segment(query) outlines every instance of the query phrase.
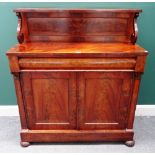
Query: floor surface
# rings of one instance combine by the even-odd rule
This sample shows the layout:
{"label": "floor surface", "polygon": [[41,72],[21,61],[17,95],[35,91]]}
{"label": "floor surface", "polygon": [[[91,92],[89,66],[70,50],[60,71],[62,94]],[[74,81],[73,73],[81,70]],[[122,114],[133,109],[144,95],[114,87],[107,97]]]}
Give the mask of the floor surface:
{"label": "floor surface", "polygon": [[155,152],[155,117],[136,117],[135,122],[134,128],[135,130],[135,136],[134,138],[136,142],[134,147],[130,148],[121,143],[104,143],[106,142],[100,143],[49,143],[45,143],[47,144],[40,143],[38,144],[36,143],[26,148],[22,148],[19,143],[20,141],[19,133],[20,131],[20,127],[19,118],[14,116],[15,117],[0,117],[0,153],[5,153],[3,152],[10,153],[18,153],[22,152],[27,153],[29,152],[34,153],[74,153],[88,153],[92,152],[92,153],[113,152],[111,153],[120,152],[141,152],[145,153],[150,152]]}

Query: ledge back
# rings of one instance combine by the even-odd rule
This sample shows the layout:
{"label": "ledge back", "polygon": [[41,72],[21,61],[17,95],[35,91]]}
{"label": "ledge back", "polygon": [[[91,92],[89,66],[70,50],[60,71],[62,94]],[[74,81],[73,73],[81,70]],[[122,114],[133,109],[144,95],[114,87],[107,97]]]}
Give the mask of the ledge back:
{"label": "ledge back", "polygon": [[129,9],[68,9],[52,9],[48,8],[44,9],[34,8],[27,8],[21,9],[23,8],[14,10],[18,17],[18,21],[17,36],[19,43],[26,42],[100,42],[107,43],[105,42],[112,43],[128,43],[135,44],[137,37],[137,32],[138,32],[136,20],[139,14],[143,10]]}

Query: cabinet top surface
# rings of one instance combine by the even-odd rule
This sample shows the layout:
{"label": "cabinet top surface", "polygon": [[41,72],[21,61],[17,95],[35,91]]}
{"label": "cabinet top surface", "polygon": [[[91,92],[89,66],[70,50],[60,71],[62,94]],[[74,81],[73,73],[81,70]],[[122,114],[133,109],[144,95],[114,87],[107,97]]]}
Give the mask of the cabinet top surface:
{"label": "cabinet top surface", "polygon": [[20,54],[24,55],[25,54],[42,54],[46,55],[55,54],[77,54],[75,55],[85,54],[89,55],[90,54],[111,54],[115,55],[124,54],[132,54],[145,55],[148,53],[143,48],[138,45],[127,44],[121,43],[49,43],[38,42],[34,43],[28,43],[18,44],[13,47],[9,50],[7,54],[16,54],[16,55]]}
{"label": "cabinet top surface", "polygon": [[83,12],[88,11],[99,11],[110,12],[114,12],[112,11],[117,12],[142,12],[142,10],[140,9],[129,9],[131,8],[127,9],[116,9],[112,8],[108,9],[103,9],[99,8],[97,9],[93,8],[95,9],[91,8],[93,9],[81,8],[68,9],[66,8],[17,8],[19,9],[14,9],[14,12],[37,12],[35,11],[40,12],[59,11],[72,11],[70,12],[79,11],[81,12],[82,10]]}

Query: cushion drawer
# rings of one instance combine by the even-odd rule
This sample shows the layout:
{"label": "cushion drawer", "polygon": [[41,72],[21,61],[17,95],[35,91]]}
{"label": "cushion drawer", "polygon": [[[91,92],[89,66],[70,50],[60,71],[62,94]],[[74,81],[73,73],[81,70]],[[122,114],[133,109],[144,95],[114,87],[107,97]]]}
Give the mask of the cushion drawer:
{"label": "cushion drawer", "polygon": [[75,59],[69,58],[20,58],[19,61],[19,65],[21,69],[134,69],[136,64],[136,60],[133,58],[73,58]]}

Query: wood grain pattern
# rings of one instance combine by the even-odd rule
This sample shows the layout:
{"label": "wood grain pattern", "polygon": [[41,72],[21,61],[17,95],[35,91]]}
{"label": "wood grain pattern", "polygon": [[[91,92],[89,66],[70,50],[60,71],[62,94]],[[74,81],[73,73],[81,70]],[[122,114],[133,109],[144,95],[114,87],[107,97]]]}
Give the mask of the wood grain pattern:
{"label": "wood grain pattern", "polygon": [[[137,28],[134,20],[138,15],[141,10],[121,10],[117,9],[111,10],[106,9],[86,10],[61,10],[47,9],[49,10],[43,9],[18,9],[14,11],[18,14],[20,25],[20,30],[18,34],[18,38],[19,42],[29,42],[42,41],[47,42],[51,41],[58,42],[108,42],[116,43],[117,42],[130,43],[135,44],[137,37],[136,32],[137,34]],[[25,36],[22,34],[29,34]],[[24,24],[25,22],[26,20],[26,24]]]}
{"label": "wood grain pattern", "polygon": [[127,140],[131,140],[133,136],[133,131],[121,130],[82,130],[22,130],[21,135],[22,141],[37,142],[76,142],[93,142],[114,141],[118,141],[122,142]]}
{"label": "wood grain pattern", "polygon": [[78,59],[80,58],[72,59],[71,58],[69,59],[65,58],[60,60],[59,58],[38,58],[39,59],[33,58],[22,58],[19,60],[19,64],[20,68],[24,70],[25,69],[134,69],[136,64],[136,60],[134,59],[116,59],[112,58],[92,59]]}
{"label": "wood grain pattern", "polygon": [[22,76],[23,89],[26,107],[28,115],[28,124],[30,129],[56,129],[75,128],[76,126],[76,115],[75,117],[76,111],[76,86],[75,77],[74,73],[41,73],[37,72],[39,73],[23,73]]}
{"label": "wood grain pattern", "polygon": [[20,80],[20,74],[18,73],[15,74],[15,72],[13,76],[14,80],[15,89],[16,91],[17,101],[19,109],[19,115],[20,113],[19,117],[20,116],[21,127],[22,129],[26,129],[28,128],[27,123],[27,119],[26,114],[27,116],[25,109],[24,100],[22,92],[22,86]]}
{"label": "wood grain pattern", "polygon": [[15,56],[11,56],[10,58],[9,56],[9,61],[10,63],[9,64],[11,72],[18,73],[20,70],[18,60],[19,59]]}
{"label": "wood grain pattern", "polygon": [[77,52],[86,53],[125,53],[136,53],[136,54],[140,53],[145,55],[147,51],[143,48],[138,45],[134,45],[121,43],[66,43],[62,42],[58,43],[52,42],[50,43],[36,42],[34,43],[26,43],[18,44],[13,47],[8,51],[11,51],[7,54],[15,53],[18,54],[19,52],[24,54],[27,53],[44,53],[42,54],[51,53],[79,53]]}
{"label": "wood grain pattern", "polygon": [[130,99],[131,93],[133,86],[132,82],[133,74],[131,73],[118,73],[120,72],[114,73],[113,72],[107,73],[103,72],[97,73],[92,72],[89,72],[85,73],[80,73],[79,78],[79,84],[78,82],[79,88],[79,117],[80,129],[110,129],[108,128],[115,129],[126,128],[127,111],[130,104]]}
{"label": "wood grain pattern", "polygon": [[103,141],[123,141],[128,146],[134,146],[133,134],[134,135],[133,127],[135,111],[136,107],[141,76],[144,70],[146,59],[148,52],[140,46],[135,44],[138,36],[138,30],[136,21],[141,10],[135,9],[55,9],[21,8],[15,10],[18,17],[18,27],[17,36],[19,43],[11,48],[7,53],[11,72],[13,74],[19,108],[22,129],[21,132],[21,144],[23,147],[30,145],[30,142],[52,142]]}
{"label": "wood grain pattern", "polygon": [[94,57],[106,57],[104,58],[110,57],[114,58],[115,57],[119,58],[122,57],[126,57],[124,58],[130,57],[145,56],[149,53],[147,51],[138,45],[125,44],[121,43],[61,43],[43,43],[39,42],[37,43],[26,43],[18,44],[11,48],[7,53],[8,56],[12,56],[14,55],[20,57],[40,57],[38,58],[47,57],[60,57],[58,58],[67,57],[72,57],[70,58],[77,57],[87,57],[85,58]]}

